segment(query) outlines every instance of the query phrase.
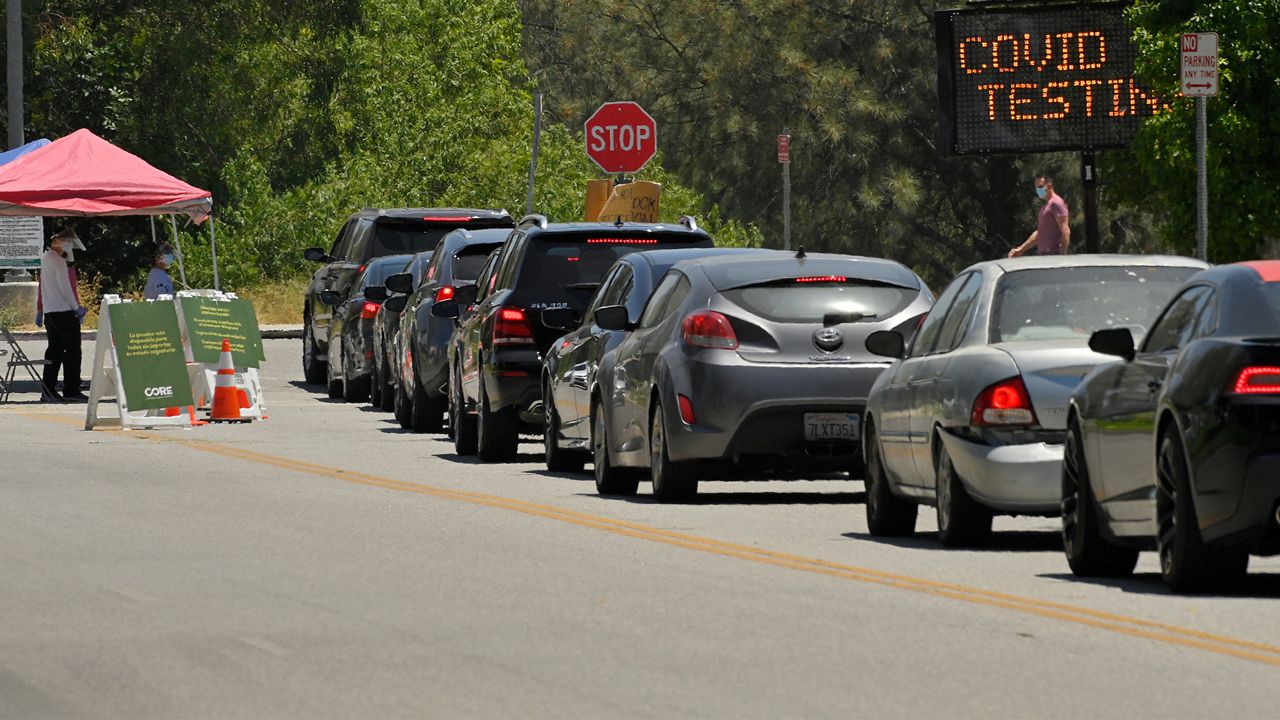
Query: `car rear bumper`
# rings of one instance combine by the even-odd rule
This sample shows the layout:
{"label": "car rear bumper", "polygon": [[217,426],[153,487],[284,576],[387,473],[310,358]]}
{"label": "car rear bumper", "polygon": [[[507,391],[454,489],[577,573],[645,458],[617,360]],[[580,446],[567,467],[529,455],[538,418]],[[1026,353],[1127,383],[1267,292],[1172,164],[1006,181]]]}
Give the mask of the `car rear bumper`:
{"label": "car rear bumper", "polygon": [[[676,397],[664,397],[663,407],[668,419],[668,451],[675,460],[714,459],[736,460],[741,467],[783,458],[797,464],[848,469],[850,462],[861,455],[859,439],[868,391],[885,366],[877,363],[837,366],[716,365],[691,362],[685,378],[674,372],[671,384],[676,394],[690,398],[695,422],[691,425],[682,422]],[[804,415],[812,412],[857,414],[859,423],[849,441],[806,441]]]}
{"label": "car rear bumper", "polygon": [[1000,511],[1037,514],[1056,514],[1060,512],[1063,445],[1039,443],[991,446],[969,441],[947,432],[941,432],[941,437],[955,469],[971,496],[983,504]]}
{"label": "car rear bumper", "polygon": [[494,352],[487,356],[483,371],[485,386],[491,408],[496,411],[512,410],[517,413],[520,420],[528,426],[526,430],[540,429],[543,421],[542,395],[540,382],[542,361],[539,352],[531,349],[507,349]]}

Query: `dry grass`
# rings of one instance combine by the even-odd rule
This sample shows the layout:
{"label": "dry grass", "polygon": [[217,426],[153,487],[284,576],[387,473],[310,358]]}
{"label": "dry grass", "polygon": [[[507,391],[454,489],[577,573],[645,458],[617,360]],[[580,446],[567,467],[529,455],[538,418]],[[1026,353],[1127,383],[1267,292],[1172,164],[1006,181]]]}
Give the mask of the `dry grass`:
{"label": "dry grass", "polygon": [[254,287],[236,291],[237,296],[249,300],[253,303],[259,324],[263,326],[272,325],[302,325],[302,311],[305,294],[310,281],[310,276],[301,276],[295,278],[267,283]]}

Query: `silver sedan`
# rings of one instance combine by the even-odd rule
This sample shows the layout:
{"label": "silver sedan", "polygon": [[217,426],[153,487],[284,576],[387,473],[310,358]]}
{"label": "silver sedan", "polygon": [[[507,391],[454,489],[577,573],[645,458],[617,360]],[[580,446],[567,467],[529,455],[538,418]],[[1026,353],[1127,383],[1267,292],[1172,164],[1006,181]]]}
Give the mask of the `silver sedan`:
{"label": "silver sedan", "polygon": [[1097,364],[1113,360],[1087,348],[1092,331],[1110,327],[1128,327],[1138,337],[1184,281],[1206,265],[1188,258],[1152,256],[1081,255],[1005,259],[977,264],[965,270],[949,285],[922,324],[909,350],[896,334],[881,332],[868,337],[868,350],[900,359],[878,378],[869,395],[863,439],[867,470],[867,520],[872,535],[907,535],[914,530],[918,504],[935,505],[941,542],[948,545],[979,545],[989,538],[994,513],[1050,515],[1059,512],[1061,463],[1068,401],[1076,385]]}

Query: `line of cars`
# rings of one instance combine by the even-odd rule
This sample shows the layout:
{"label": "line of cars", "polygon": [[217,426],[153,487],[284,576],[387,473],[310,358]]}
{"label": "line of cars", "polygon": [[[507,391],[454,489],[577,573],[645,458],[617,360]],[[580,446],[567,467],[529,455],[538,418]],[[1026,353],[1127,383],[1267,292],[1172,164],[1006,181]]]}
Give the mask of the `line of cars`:
{"label": "line of cars", "polygon": [[[503,211],[428,210],[366,211],[366,215],[456,222],[386,261],[365,257],[345,287],[323,286],[329,270],[317,271],[304,339],[304,369],[313,383],[323,342],[330,395],[393,409],[401,426],[423,432],[448,428],[457,453],[492,463],[514,459],[521,436],[540,436],[548,470],[577,473],[590,461],[600,494],[633,495],[646,478],[660,503],[696,496],[699,479],[784,478],[838,472],[865,479],[868,528],[877,537],[912,533],[920,504],[934,507],[941,542],[953,546],[982,546],[997,514],[1062,515],[1064,546],[1071,569],[1083,577],[1131,573],[1140,549],[1158,549],[1165,581],[1176,591],[1230,586],[1244,575],[1249,553],[1280,553],[1280,411],[1280,262],[1210,268],[1192,259],[1149,256],[1085,256],[1003,259],[966,268],[937,299],[913,271],[888,259],[716,247],[690,217],[676,224],[556,223],[531,215],[516,223]],[[325,327],[313,323],[315,300],[332,309]]]}

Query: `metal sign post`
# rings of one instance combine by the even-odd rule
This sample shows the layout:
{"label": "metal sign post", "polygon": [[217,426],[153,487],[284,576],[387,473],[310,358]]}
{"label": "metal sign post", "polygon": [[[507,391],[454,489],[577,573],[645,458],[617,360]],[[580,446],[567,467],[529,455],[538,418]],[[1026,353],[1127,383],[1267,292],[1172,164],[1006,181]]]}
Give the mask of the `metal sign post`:
{"label": "metal sign post", "polygon": [[1206,97],[1217,96],[1219,83],[1218,66],[1219,37],[1216,32],[1184,34],[1181,39],[1181,69],[1180,80],[1182,96],[1196,97],[1196,151],[1197,239],[1196,258],[1207,261],[1208,216],[1207,159],[1207,120]]}
{"label": "metal sign post", "polygon": [[790,185],[789,168],[790,164],[789,153],[789,145],[790,137],[788,128],[784,128],[782,134],[778,136],[778,161],[782,167],[783,197],[783,250],[791,250],[790,231]]}
{"label": "metal sign post", "polygon": [[540,142],[542,109],[542,92],[539,90],[534,92],[533,100],[534,120],[531,156],[529,170],[526,206],[526,214],[532,214],[534,209],[534,191]]}

